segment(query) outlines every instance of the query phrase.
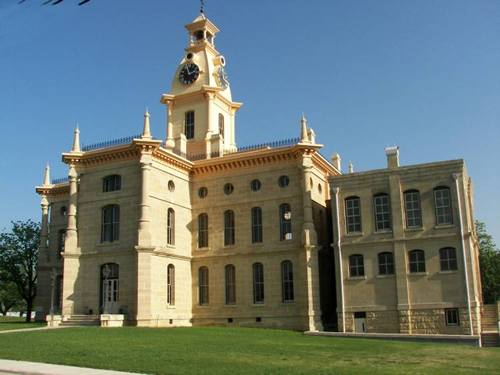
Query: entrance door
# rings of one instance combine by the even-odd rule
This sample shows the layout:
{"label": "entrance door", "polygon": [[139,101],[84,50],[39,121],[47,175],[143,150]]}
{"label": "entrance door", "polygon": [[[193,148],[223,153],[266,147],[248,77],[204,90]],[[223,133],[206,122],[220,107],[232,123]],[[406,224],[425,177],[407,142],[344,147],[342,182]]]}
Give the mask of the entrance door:
{"label": "entrance door", "polygon": [[367,332],[366,327],[366,313],[364,312],[355,312],[354,315],[354,328],[356,333],[365,333]]}
{"label": "entrance door", "polygon": [[102,299],[103,297],[104,311],[106,313],[113,314],[118,313],[118,308],[119,310],[118,303],[119,283],[118,279],[108,279],[103,281],[103,285],[102,289],[103,293]]}

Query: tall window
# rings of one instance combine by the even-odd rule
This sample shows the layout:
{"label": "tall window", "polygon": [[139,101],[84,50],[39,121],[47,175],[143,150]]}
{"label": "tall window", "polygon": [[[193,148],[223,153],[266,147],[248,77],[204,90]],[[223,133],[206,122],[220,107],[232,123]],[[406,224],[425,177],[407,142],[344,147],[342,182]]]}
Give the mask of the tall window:
{"label": "tall window", "polygon": [[175,211],[171,208],[169,208],[167,212],[167,244],[172,245],[176,244],[175,243]]}
{"label": "tall window", "polygon": [[450,189],[447,187],[438,187],[434,189],[435,206],[436,222],[437,225],[451,224],[453,223],[452,216],[452,209],[451,204]]}
{"label": "tall window", "polygon": [[440,261],[441,271],[448,271],[457,270],[457,265],[456,250],[453,248],[443,248],[439,250],[440,254]]}
{"label": "tall window", "polygon": [[224,119],[224,115],[221,113],[219,113],[218,122],[219,120],[219,133],[223,138],[224,136]]}
{"label": "tall window", "polygon": [[292,239],[292,232],[291,213],[291,209],[289,204],[285,203],[280,205],[279,209],[280,221],[280,241]]}
{"label": "tall window", "polygon": [[101,266],[100,278],[101,282],[101,287],[100,304],[101,308],[104,312],[115,302],[119,301],[119,265],[115,263],[106,263]]}
{"label": "tall window", "polygon": [[235,272],[235,266],[231,264],[225,266],[225,296],[226,304],[235,304],[236,302],[236,295]]}
{"label": "tall window", "polygon": [[200,305],[204,305],[209,303],[209,275],[208,268],[204,266],[203,266],[199,268],[198,278],[199,286],[199,303]]}
{"label": "tall window", "polygon": [[201,248],[208,247],[208,215],[205,213],[203,213],[198,216],[198,247]]}
{"label": "tall window", "polygon": [[120,209],[118,205],[107,205],[102,208],[101,227],[101,242],[111,242],[115,241],[119,239],[119,235]]}
{"label": "tall window", "polygon": [[346,225],[347,233],[354,233],[363,231],[362,230],[361,220],[361,216],[360,197],[350,197],[345,199],[345,207]]}
{"label": "tall window", "polygon": [[65,248],[65,242],[66,234],[66,230],[62,229],[63,230],[59,230],[58,235],[58,249],[59,253],[60,253],[64,252]]}
{"label": "tall window", "polygon": [[234,245],[235,241],[235,224],[234,211],[230,210],[228,210],[224,212],[224,244],[225,246]]}
{"label": "tall window", "polygon": [[262,218],[262,209],[259,207],[253,207],[251,210],[251,223],[252,239],[252,243],[260,243],[263,241]]}
{"label": "tall window", "polygon": [[252,267],[253,273],[253,300],[254,304],[260,304],[264,303],[264,280],[263,267],[262,263],[254,263]]}
{"label": "tall window", "polygon": [[282,289],[282,303],[289,303],[294,301],[294,297],[293,274],[293,266],[291,261],[287,260],[281,263],[281,267]]}
{"label": "tall window", "polygon": [[175,305],[175,268],[173,264],[169,264],[167,268],[167,304],[172,306]]}
{"label": "tall window", "polygon": [[390,210],[389,195],[384,193],[373,196],[375,219],[375,231],[387,230],[391,229],[391,221]]}
{"label": "tall window", "polygon": [[390,275],[394,274],[394,261],[393,254],[389,252],[383,252],[378,254],[379,272],[380,275]]}
{"label": "tall window", "polygon": [[349,271],[350,277],[360,277],[364,276],[364,265],[363,256],[358,254],[353,255],[349,256]]}
{"label": "tall window", "polygon": [[406,217],[406,224],[407,228],[418,228],[422,226],[421,204],[420,201],[420,194],[418,190],[409,190],[404,192],[405,209]]}
{"label": "tall window", "polygon": [[103,192],[107,192],[116,191],[121,189],[121,176],[119,175],[110,175],[103,178]]}
{"label": "tall window", "polygon": [[189,111],[185,112],[185,135],[187,139],[191,139],[194,138],[195,115],[195,111]]}
{"label": "tall window", "polygon": [[414,273],[425,272],[425,254],[423,250],[413,250],[409,252],[409,261],[410,273]]}

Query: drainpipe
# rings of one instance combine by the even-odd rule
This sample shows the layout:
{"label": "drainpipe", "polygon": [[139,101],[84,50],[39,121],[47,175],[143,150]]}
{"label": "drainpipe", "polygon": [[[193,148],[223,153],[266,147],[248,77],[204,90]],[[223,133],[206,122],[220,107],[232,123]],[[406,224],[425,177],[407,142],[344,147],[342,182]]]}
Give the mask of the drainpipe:
{"label": "drainpipe", "polygon": [[459,219],[460,233],[462,250],[463,254],[463,261],[465,278],[467,298],[468,311],[470,327],[470,335],[473,336],[473,328],[471,308],[469,288],[469,281],[467,267],[466,258],[466,254],[464,236],[463,228],[462,211],[461,201],[460,194],[458,179],[459,179],[459,174],[455,172],[452,176],[455,182],[455,187],[456,187],[458,203]]}
{"label": "drainpipe", "polygon": [[332,189],[335,195],[335,200],[336,208],[335,206],[336,214],[337,238],[337,244],[339,256],[340,285],[341,293],[342,322],[342,332],[344,333],[346,332],[345,323],[345,301],[344,297],[343,272],[342,256],[341,245],[341,236],[339,210],[339,187],[335,187]]}

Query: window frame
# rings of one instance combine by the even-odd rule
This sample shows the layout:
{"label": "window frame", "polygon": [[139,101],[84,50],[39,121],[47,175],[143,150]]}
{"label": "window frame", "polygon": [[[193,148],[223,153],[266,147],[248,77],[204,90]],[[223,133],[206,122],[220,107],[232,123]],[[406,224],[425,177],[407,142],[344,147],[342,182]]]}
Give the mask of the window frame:
{"label": "window frame", "polygon": [[[352,196],[345,198],[344,202],[345,210],[345,219],[346,231],[349,235],[349,233],[362,233],[362,221],[361,204],[361,200],[359,196]],[[357,202],[357,206],[351,205],[355,202]]]}
{"label": "window frame", "polygon": [[221,113],[219,113],[218,118],[219,134],[223,139],[225,136],[225,118],[223,114]]}
{"label": "window frame", "polygon": [[423,226],[422,213],[421,200],[420,195],[420,191],[415,189],[410,189],[412,190],[407,190],[403,193],[404,199],[405,218],[406,228],[411,229],[420,228]]}
{"label": "window frame", "polygon": [[175,267],[172,263],[167,266],[167,305],[170,306],[175,306]]}
{"label": "window frame", "polygon": [[373,206],[375,223],[375,231],[378,232],[390,231],[392,228],[391,211],[390,198],[389,194],[385,193],[381,193],[373,195]]}
{"label": "window frame", "polygon": [[[435,216],[436,226],[444,225],[453,225],[453,212],[452,203],[451,188],[447,186],[438,186],[433,189],[434,198]],[[447,197],[437,196],[447,191]],[[447,199],[449,204],[445,205],[444,206],[443,201]]]}
{"label": "window frame", "polygon": [[235,215],[233,210],[226,210],[224,213],[224,246],[230,246],[235,245]]}
{"label": "window frame", "polygon": [[195,111],[193,110],[189,110],[184,113],[184,133],[187,140],[194,139],[195,137]]}
{"label": "window frame", "polygon": [[[408,252],[408,258],[409,272],[412,273],[425,273],[426,271],[426,266],[425,251],[420,249],[415,249]],[[420,259],[420,254],[422,257],[422,259]]]}
{"label": "window frame", "polygon": [[365,277],[364,264],[364,258],[362,254],[353,254],[349,256],[349,277],[353,278],[360,277]]}
{"label": "window frame", "polygon": [[225,305],[236,305],[236,283],[235,266],[232,264],[227,264],[224,269],[225,279]]}
{"label": "window frame", "polygon": [[385,252],[381,252],[377,255],[378,263],[378,274],[383,276],[390,275],[394,275],[394,254],[391,252],[383,251]]}
{"label": "window frame", "polygon": [[198,301],[199,305],[208,305],[209,303],[209,271],[208,267],[204,266],[200,266],[198,270]]}
{"label": "window frame", "polygon": [[451,247],[444,247],[439,250],[440,266],[440,270],[443,272],[454,271],[458,270],[457,252],[455,248]]}
{"label": "window frame", "polygon": [[122,181],[121,175],[115,174],[111,174],[113,175],[108,175],[102,178],[102,191],[103,193],[116,191],[120,191],[122,186],[121,179]]}
{"label": "window frame", "polygon": [[208,214],[206,213],[202,213],[198,215],[198,247],[199,249],[206,248],[209,246],[209,239],[208,224],[209,226],[208,218]]}
{"label": "window frame", "polygon": [[169,207],[167,211],[167,244],[173,246],[175,245],[175,210],[171,207]]}
{"label": "window frame", "polygon": [[262,263],[258,262],[252,264],[253,296],[253,304],[264,304],[265,300],[264,272],[264,268]]}
{"label": "window frame", "polygon": [[262,213],[262,208],[260,207],[252,207],[251,212],[251,236],[252,244],[261,243],[263,242],[263,236]]}
{"label": "window frame", "polygon": [[460,318],[459,309],[457,308],[446,308],[445,311],[445,320],[446,326],[460,326]]}
{"label": "window frame", "polygon": [[[280,223],[279,221],[280,229],[280,241],[283,241],[290,240],[286,238],[287,233],[288,234],[292,235],[292,212],[290,204],[286,203],[282,203],[279,207],[279,217]],[[285,216],[288,211],[290,214],[290,218],[288,219],[287,220]]]}
{"label": "window frame", "polygon": [[[101,243],[119,241],[120,213],[120,206],[116,204],[111,204],[101,207]],[[106,215],[110,215],[109,221],[107,221]]]}
{"label": "window frame", "polygon": [[281,262],[281,272],[282,294],[282,303],[294,303],[294,295],[293,272],[293,263],[289,260],[285,260]]}

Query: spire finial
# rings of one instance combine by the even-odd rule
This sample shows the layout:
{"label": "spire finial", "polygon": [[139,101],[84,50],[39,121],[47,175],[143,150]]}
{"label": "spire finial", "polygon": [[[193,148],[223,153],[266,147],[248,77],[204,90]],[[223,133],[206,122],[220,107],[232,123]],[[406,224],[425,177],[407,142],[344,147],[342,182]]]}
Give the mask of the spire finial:
{"label": "spire finial", "polygon": [[204,9],[205,3],[204,5],[204,0],[200,0],[200,13],[204,14]]}
{"label": "spire finial", "polygon": [[81,152],[80,143],[80,135],[79,126],[77,122],[74,132],[74,137],[73,144],[71,152]]}
{"label": "spire finial", "polygon": [[44,173],[44,179],[43,186],[47,186],[51,185],[50,172],[50,167],[48,162],[47,162]]}
{"label": "spire finial", "polygon": [[152,138],[150,128],[150,119],[149,121],[150,115],[146,106],[146,110],[144,116],[144,123],[143,132],[141,136],[141,138],[146,139],[150,139]]}
{"label": "spire finial", "polygon": [[308,135],[308,131],[307,120],[305,117],[304,113],[302,113],[301,122],[301,143],[307,143],[310,141]]}
{"label": "spire finial", "polygon": [[350,160],[349,165],[348,169],[349,167],[349,173],[354,173],[354,167],[352,162]]}

